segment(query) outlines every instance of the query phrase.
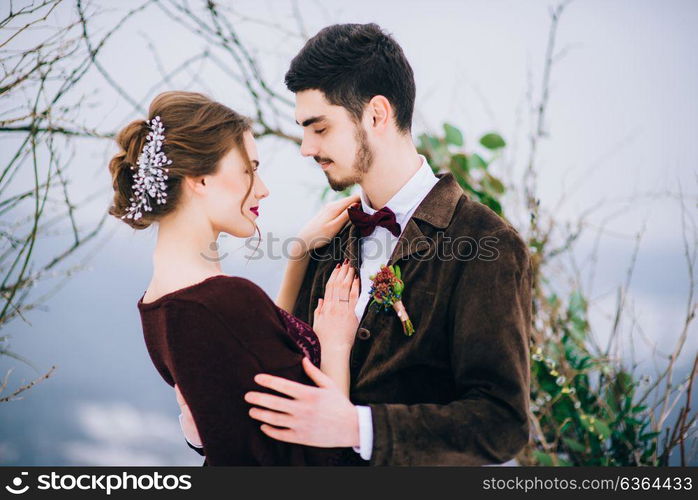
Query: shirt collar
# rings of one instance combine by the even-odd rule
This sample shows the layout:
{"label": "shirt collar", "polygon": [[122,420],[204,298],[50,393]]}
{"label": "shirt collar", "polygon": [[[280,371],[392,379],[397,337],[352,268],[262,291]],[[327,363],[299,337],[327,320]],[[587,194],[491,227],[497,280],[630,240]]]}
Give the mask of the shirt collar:
{"label": "shirt collar", "polygon": [[[408,214],[424,197],[425,193],[425,189],[429,190],[433,187],[433,183],[427,182],[435,176],[424,155],[419,155],[422,161],[420,168],[413,175],[393,196],[385,205],[393,211],[396,215],[398,222]],[[374,214],[377,210],[371,207],[363,190],[361,188],[360,197],[363,211],[369,215]]]}

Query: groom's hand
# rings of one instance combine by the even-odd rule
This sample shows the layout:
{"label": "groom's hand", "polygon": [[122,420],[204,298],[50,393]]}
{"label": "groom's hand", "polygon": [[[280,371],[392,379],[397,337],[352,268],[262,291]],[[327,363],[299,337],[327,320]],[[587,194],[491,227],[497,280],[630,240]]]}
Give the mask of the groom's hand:
{"label": "groom's hand", "polygon": [[261,429],[265,434],[280,441],[318,447],[344,447],[359,446],[359,433],[358,416],[356,408],[329,377],[312,364],[308,358],[303,358],[303,365],[308,376],[316,383],[317,387],[302,384],[282,378],[266,374],[255,375],[255,382],[260,385],[286,395],[292,399],[259,392],[249,392],[245,394],[245,401],[262,408],[251,408],[249,412],[251,417],[262,422]]}

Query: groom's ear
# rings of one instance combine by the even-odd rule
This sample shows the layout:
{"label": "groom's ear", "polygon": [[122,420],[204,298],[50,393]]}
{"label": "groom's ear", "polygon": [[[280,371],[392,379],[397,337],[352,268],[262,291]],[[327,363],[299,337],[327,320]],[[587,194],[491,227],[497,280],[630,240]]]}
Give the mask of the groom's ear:
{"label": "groom's ear", "polygon": [[392,115],[392,107],[388,99],[381,95],[376,95],[368,102],[367,110],[371,119],[371,126],[381,130],[386,128],[390,123]]}

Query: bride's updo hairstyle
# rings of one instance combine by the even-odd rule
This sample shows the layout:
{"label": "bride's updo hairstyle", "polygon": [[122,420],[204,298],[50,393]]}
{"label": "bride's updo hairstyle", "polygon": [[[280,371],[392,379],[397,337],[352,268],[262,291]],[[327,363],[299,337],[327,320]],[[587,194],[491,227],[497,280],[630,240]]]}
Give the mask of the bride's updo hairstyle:
{"label": "bride's updo hairstyle", "polygon": [[[250,176],[250,183],[244,199],[249,196],[253,188],[254,171],[243,142],[243,134],[251,129],[252,124],[250,119],[200,93],[180,91],[168,91],[160,94],[153,99],[148,112],[148,120],[142,119],[132,121],[117,134],[116,141],[121,150],[108,162],[114,191],[113,203],[109,210],[110,214],[119,218],[135,229],[145,229],[161,217],[175,210],[181,196],[183,178],[215,174],[219,161],[233,147],[238,148],[246,163],[246,168]],[[167,166],[166,203],[160,204],[150,199],[152,211],[143,211],[140,218],[127,218],[133,192],[134,175],[137,168],[137,161],[146,143],[150,127],[147,121],[159,115],[164,128],[164,139],[161,150],[172,163]],[[242,205],[240,209],[244,215]]]}

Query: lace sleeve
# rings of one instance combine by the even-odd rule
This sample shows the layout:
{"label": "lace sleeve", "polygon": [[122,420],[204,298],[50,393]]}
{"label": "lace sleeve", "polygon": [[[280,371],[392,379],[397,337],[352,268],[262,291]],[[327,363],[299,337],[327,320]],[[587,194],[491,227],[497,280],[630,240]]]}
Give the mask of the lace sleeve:
{"label": "lace sleeve", "polygon": [[288,333],[303,351],[306,356],[318,367],[320,367],[321,357],[321,352],[319,340],[312,328],[306,323],[281,308],[277,308],[282,317]]}

